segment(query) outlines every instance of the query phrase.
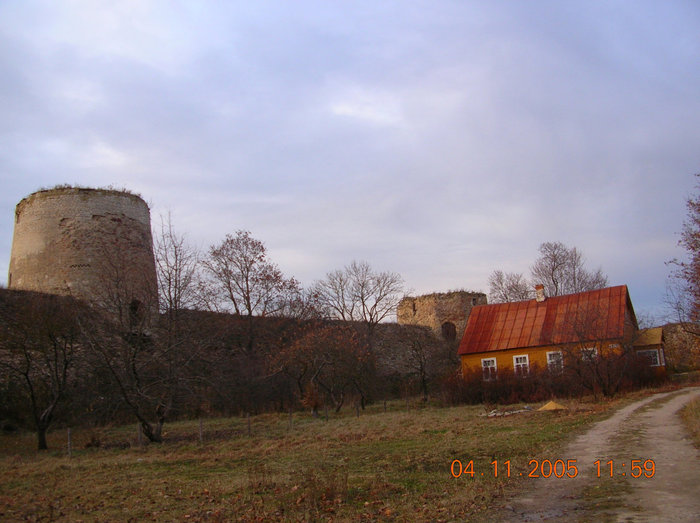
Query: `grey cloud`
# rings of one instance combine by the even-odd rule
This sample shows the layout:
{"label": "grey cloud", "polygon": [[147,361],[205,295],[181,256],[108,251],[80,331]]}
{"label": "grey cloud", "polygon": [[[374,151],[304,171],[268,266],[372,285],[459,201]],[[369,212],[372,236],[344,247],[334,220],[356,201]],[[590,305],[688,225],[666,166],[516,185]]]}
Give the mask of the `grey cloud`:
{"label": "grey cloud", "polygon": [[[403,273],[409,286],[422,292],[464,286],[485,289],[488,273],[495,268],[525,272],[541,241],[560,240],[581,247],[593,265],[607,270],[652,309],[661,302],[666,271],[662,261],[677,254],[673,234],[681,228],[684,201],[700,162],[696,141],[700,117],[698,64],[700,12],[692,2],[591,4],[587,2],[511,2],[467,3],[445,2],[356,2],[342,6],[325,2],[246,2],[227,4],[115,4],[108,9],[43,2],[0,5],[0,174],[3,190],[0,199],[0,271],[6,271],[15,202],[40,186],[66,182],[122,185],[137,190],[153,203],[155,214],[171,208],[175,223],[203,247],[220,240],[226,233],[243,227],[264,240],[284,270],[309,283],[356,257]],[[640,269],[628,269],[631,256]]]}

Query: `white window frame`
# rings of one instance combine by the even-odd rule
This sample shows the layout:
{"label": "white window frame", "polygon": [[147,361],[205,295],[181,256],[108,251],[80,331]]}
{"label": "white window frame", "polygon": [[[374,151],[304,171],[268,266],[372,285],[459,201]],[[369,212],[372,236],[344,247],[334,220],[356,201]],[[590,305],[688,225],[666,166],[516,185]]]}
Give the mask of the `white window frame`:
{"label": "white window frame", "polygon": [[[496,358],[482,358],[481,361],[482,373],[482,377],[484,381],[491,381],[497,379],[497,362]],[[487,377],[485,373],[485,369],[494,369],[489,371],[489,376]],[[485,362],[493,362],[493,365],[485,366]]]}
{"label": "white window frame", "polygon": [[662,366],[661,361],[661,360],[658,349],[647,349],[643,350],[640,350],[636,351],[637,356],[642,356],[645,354],[649,353],[649,354],[653,353],[655,356],[656,363],[650,363],[651,368],[652,367],[657,367]]}
{"label": "white window frame", "polygon": [[[546,351],[547,367],[550,372],[559,373],[563,371],[563,355],[562,351]],[[552,358],[553,354],[557,356],[556,358]]]}
{"label": "white window frame", "polygon": [[598,355],[598,351],[597,347],[588,347],[580,349],[580,356],[582,360],[587,361],[594,361]]}
{"label": "white window frame", "polygon": [[[516,376],[529,376],[529,356],[526,354],[522,354],[520,355],[513,355],[513,369]],[[525,358],[525,363],[519,363],[521,364],[516,363],[516,358]],[[519,370],[517,369],[524,367],[524,370]]]}

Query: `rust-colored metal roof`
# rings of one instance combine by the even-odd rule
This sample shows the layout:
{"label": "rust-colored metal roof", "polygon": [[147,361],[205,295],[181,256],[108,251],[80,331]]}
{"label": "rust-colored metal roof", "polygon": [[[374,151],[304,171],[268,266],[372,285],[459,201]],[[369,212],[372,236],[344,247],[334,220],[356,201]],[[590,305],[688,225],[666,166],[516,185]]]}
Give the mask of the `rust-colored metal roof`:
{"label": "rust-colored metal roof", "polygon": [[625,322],[627,317],[636,325],[636,321],[626,285],[622,285],[570,295],[551,297],[542,302],[531,300],[518,302],[476,306],[471,311],[465,331],[459,347],[459,354],[466,354],[519,348],[561,344],[606,339],[623,338],[625,333]]}

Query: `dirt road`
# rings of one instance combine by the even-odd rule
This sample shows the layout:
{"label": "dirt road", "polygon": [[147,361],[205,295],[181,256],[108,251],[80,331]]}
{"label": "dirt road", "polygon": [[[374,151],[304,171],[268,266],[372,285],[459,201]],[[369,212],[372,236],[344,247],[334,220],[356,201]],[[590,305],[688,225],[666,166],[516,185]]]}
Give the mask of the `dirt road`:
{"label": "dirt road", "polygon": [[[700,522],[700,453],[688,438],[677,413],[685,403],[700,396],[700,386],[674,392],[657,394],[622,408],[606,420],[598,423],[571,443],[558,458],[577,460],[579,475],[575,478],[528,479],[531,483],[515,499],[507,500],[496,514],[491,513],[491,521],[543,521],[678,522]],[[638,469],[636,465],[644,466],[645,460],[654,460],[655,469],[651,478],[651,462],[646,463],[647,469]],[[609,460],[613,460],[613,476],[611,479]],[[595,463],[600,459],[600,478]],[[641,478],[632,478],[632,472],[636,475],[641,472]]]}

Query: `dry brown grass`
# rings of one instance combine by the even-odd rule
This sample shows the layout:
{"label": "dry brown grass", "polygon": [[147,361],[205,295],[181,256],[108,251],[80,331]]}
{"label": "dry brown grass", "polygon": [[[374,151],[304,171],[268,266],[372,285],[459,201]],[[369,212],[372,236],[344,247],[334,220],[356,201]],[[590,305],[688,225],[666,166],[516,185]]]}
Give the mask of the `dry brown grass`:
{"label": "dry brown grass", "polygon": [[696,446],[700,449],[700,399],[696,399],[687,404],[681,411],[681,416],[693,439]]}
{"label": "dry brown grass", "polygon": [[[505,492],[516,487],[531,458],[553,457],[570,435],[604,414],[615,403],[597,404],[563,401],[573,409],[565,413],[539,413],[534,411],[506,417],[488,418],[482,405],[447,408],[428,407],[406,411],[404,402],[393,403],[385,414],[380,406],[371,407],[357,419],[351,412],[322,421],[303,413],[295,413],[291,432],[288,414],[267,414],[251,418],[252,437],[248,437],[246,418],[205,420],[205,443],[198,444],[198,421],[170,424],[164,444],[136,448],[136,425],[91,431],[74,430],[72,459],[65,454],[65,430],[50,433],[49,445],[58,450],[37,454],[31,433],[0,436],[0,520],[142,521],[323,520],[411,521],[464,519],[499,501]],[[453,459],[474,460],[476,477],[453,478],[449,470]],[[491,460],[512,461],[511,478],[493,476]],[[100,440],[101,448],[82,448],[91,440]]]}

